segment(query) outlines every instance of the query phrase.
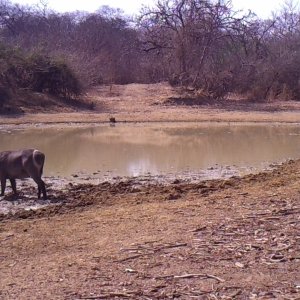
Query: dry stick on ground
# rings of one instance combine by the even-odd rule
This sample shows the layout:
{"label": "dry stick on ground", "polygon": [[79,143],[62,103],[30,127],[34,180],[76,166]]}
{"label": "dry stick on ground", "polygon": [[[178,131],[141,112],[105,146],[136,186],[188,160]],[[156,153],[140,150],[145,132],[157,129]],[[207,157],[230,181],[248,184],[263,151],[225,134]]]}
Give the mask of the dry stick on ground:
{"label": "dry stick on ground", "polygon": [[146,253],[138,254],[125,258],[118,260],[113,261],[115,262],[124,262],[133,259],[138,258],[142,256],[145,256],[150,255],[161,250],[168,249],[176,248],[180,247],[187,246],[187,243],[178,243],[180,244],[175,244],[169,245],[171,244],[160,246],[162,247],[154,248],[143,248],[140,250],[144,250],[149,251]]}
{"label": "dry stick on ground", "polygon": [[109,299],[113,297],[118,297],[129,298],[133,296],[132,294],[123,293],[119,292],[111,292],[113,293],[99,295],[91,296],[81,297],[76,300],[87,299]]}
{"label": "dry stick on ground", "polygon": [[150,254],[148,253],[144,253],[146,254],[139,254],[135,255],[125,258],[119,260],[115,260],[112,262],[123,262],[133,259],[143,256],[146,256]]}
{"label": "dry stick on ground", "polygon": [[148,242],[143,245],[137,245],[136,247],[126,248],[122,248],[121,251],[132,251],[149,250],[154,252],[159,251],[164,249],[168,249],[182,247],[187,246],[187,243],[183,243],[167,244],[159,244],[155,246],[157,247],[151,247],[144,245],[150,243]]}
{"label": "dry stick on ground", "polygon": [[[161,247],[155,248],[152,250],[156,252],[164,249],[169,249],[174,248],[187,246],[187,243],[178,243],[180,244],[168,245],[164,245]],[[150,248],[149,250],[151,250]]]}
{"label": "dry stick on ground", "polygon": [[218,281],[219,282],[225,282],[225,280],[213,275],[207,274],[186,274],[182,275],[168,275],[155,277],[155,279],[163,279],[168,278],[173,279],[171,278],[178,279],[182,279],[197,278],[201,277],[205,279],[214,279]]}

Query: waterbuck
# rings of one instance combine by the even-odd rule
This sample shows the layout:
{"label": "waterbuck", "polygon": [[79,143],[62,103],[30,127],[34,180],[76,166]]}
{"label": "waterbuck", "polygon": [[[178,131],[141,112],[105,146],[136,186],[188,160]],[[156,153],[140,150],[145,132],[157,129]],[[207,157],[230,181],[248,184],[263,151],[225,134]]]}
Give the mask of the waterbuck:
{"label": "waterbuck", "polygon": [[5,191],[6,185],[6,180],[9,179],[10,180],[12,189],[15,194],[17,194],[16,185],[16,179],[22,179],[30,177],[37,183],[38,187],[38,197],[40,200],[41,192],[43,193],[43,199],[47,199],[45,184],[41,178],[45,159],[45,155],[41,152],[37,150],[33,149],[23,149],[25,150],[12,151],[8,151],[0,152],[0,169],[1,191],[1,196],[3,196]]}

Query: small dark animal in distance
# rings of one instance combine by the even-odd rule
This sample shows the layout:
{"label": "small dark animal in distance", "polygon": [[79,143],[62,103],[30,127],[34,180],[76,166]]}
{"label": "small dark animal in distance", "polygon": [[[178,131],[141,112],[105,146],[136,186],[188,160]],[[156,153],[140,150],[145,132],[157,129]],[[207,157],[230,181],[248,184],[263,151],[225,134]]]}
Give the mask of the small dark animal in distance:
{"label": "small dark animal in distance", "polygon": [[47,195],[44,181],[41,178],[42,176],[45,157],[44,153],[40,152],[39,150],[33,149],[24,149],[22,150],[12,151],[8,151],[0,152],[0,169],[1,191],[1,196],[4,196],[6,185],[6,180],[9,179],[11,184],[12,189],[15,195],[17,194],[16,185],[16,179],[22,179],[31,177],[38,185],[38,198],[39,200],[42,192],[44,201],[47,199]]}

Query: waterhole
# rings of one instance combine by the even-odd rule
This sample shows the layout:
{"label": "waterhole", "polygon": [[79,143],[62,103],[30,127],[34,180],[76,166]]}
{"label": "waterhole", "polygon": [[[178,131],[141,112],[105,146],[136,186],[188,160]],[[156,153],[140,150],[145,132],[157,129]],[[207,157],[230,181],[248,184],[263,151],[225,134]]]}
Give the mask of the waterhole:
{"label": "waterhole", "polygon": [[117,124],[113,127],[108,125],[92,125],[84,127],[48,128],[30,128],[19,130],[0,129],[0,151],[27,148],[38,148],[46,154],[46,160],[44,172],[46,176],[78,176],[75,174],[88,174],[100,176],[130,176],[175,174],[179,173],[192,174],[205,170],[219,174],[232,169],[240,173],[251,170],[260,170],[273,163],[279,163],[291,158],[295,159],[300,157],[300,125],[255,124],[205,123],[201,124],[179,123],[158,123],[156,124]]}

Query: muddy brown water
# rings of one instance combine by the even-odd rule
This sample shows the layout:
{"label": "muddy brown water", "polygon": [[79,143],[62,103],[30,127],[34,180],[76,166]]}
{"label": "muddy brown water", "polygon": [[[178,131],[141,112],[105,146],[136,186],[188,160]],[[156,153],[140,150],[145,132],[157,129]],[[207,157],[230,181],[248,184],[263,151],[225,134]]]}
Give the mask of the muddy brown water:
{"label": "muddy brown water", "polygon": [[300,157],[300,125],[258,124],[208,123],[199,124],[182,123],[162,123],[158,124],[117,124],[113,127],[108,125],[70,126],[66,128],[27,128],[19,130],[0,128],[0,151],[30,147],[41,149],[46,155],[45,176],[62,176],[67,177],[76,174],[93,174],[99,176],[137,176],[149,174],[154,175],[173,173],[194,173],[203,170],[215,170],[220,176],[220,167],[225,172],[231,168],[241,173],[251,170],[260,170],[272,163],[278,163],[290,158],[294,159]]}

